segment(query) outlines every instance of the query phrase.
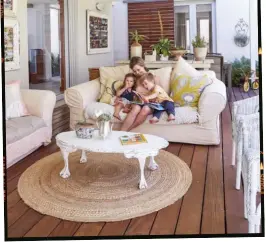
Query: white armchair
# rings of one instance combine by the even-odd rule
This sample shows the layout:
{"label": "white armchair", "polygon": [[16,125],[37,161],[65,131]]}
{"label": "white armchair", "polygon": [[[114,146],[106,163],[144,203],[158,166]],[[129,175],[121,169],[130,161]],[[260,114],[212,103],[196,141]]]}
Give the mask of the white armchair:
{"label": "white armchair", "polygon": [[237,161],[236,182],[236,189],[240,190],[241,172],[242,149],[243,147],[243,138],[241,132],[237,134],[237,128],[239,125],[239,120],[242,116],[243,115],[247,115],[257,113],[259,110],[259,96],[254,96],[256,97],[253,97],[238,101],[235,101],[232,106],[232,134],[233,138],[232,159],[232,165],[235,165],[235,161]]}
{"label": "white armchair", "polygon": [[26,90],[22,89],[21,92],[22,98],[30,114],[29,116],[14,118],[7,120],[6,125],[6,137],[7,169],[42,145],[47,145],[51,142],[52,132],[52,118],[56,100],[56,96],[54,92],[50,91],[38,90]]}
{"label": "white armchair", "polygon": [[243,154],[241,164],[242,162],[242,174],[244,186],[244,215],[247,219],[249,214],[255,214],[256,208],[256,198],[257,192],[260,192],[260,120],[260,116],[258,112],[254,114],[241,116],[239,120],[239,125],[237,129],[237,134],[242,133],[243,139]]}

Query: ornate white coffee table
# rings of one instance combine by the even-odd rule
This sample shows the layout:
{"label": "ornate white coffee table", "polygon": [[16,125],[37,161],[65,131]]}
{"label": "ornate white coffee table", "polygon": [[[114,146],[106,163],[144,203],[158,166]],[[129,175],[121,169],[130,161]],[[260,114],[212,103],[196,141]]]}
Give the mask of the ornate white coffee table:
{"label": "ornate white coffee table", "polygon": [[121,145],[119,138],[124,135],[128,135],[135,134],[130,132],[114,131],[111,133],[109,137],[103,140],[97,135],[98,131],[95,131],[93,139],[82,139],[77,137],[75,131],[69,131],[61,133],[56,136],[56,142],[60,149],[62,153],[64,161],[64,167],[60,173],[60,177],[67,178],[70,176],[68,156],[69,156],[69,153],[74,152],[78,150],[82,150],[80,162],[83,163],[87,162],[86,150],[88,152],[118,153],[123,153],[126,158],[137,158],[139,162],[140,168],[140,175],[139,188],[142,189],[147,188],[147,184],[144,175],[144,170],[146,159],[149,156],[149,163],[148,167],[152,170],[156,170],[158,168],[158,164],[155,162],[154,157],[158,154],[160,149],[167,147],[170,144],[166,140],[160,137],[152,135],[144,134],[148,142],[146,143],[130,145]]}

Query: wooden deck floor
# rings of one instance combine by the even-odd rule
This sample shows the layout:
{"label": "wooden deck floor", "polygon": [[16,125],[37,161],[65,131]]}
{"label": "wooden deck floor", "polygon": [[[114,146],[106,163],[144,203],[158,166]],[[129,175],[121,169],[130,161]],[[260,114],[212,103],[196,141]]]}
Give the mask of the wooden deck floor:
{"label": "wooden deck floor", "polygon": [[[184,197],[172,205],[154,213],[141,217],[119,222],[82,223],[66,221],[53,217],[40,214],[27,206],[20,198],[17,191],[17,185],[19,177],[28,167],[41,158],[58,151],[57,147],[54,140],[48,147],[42,147],[12,167],[7,170],[7,214],[8,222],[7,226],[8,234],[8,238],[21,237],[52,237],[85,236],[110,236],[145,235],[170,235],[205,234],[224,234],[247,233],[248,229],[248,224],[243,215],[243,190],[238,191],[234,189],[235,179],[235,167],[231,167],[232,136],[231,138],[231,104],[228,103],[221,116],[221,131],[222,141],[220,145],[216,146],[205,146],[175,143],[171,143],[167,150],[183,159],[192,170],[193,180],[191,187]],[[68,130],[69,122],[69,111],[67,105],[54,110],[53,131],[54,135],[63,131]],[[258,94],[258,90],[247,93],[243,93],[240,88],[233,88],[232,101],[238,100],[250,97]]]}

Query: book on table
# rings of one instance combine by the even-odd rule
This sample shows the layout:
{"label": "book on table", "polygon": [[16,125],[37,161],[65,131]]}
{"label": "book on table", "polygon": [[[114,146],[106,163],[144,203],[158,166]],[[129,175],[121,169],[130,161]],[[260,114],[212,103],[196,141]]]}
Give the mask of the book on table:
{"label": "book on table", "polygon": [[120,137],[120,141],[122,145],[129,145],[136,144],[147,143],[147,140],[143,134],[135,134],[131,135],[125,135]]}

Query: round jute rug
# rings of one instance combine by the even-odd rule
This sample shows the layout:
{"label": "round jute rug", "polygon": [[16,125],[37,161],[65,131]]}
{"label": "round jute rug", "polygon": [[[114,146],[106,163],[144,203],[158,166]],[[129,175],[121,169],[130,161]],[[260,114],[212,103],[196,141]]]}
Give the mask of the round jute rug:
{"label": "round jute rug", "polygon": [[137,159],[126,159],[123,154],[91,153],[87,153],[88,163],[79,163],[81,152],[76,152],[69,155],[69,165],[71,176],[66,179],[62,178],[59,174],[64,166],[63,159],[60,152],[55,153],[38,161],[26,170],[21,176],[18,183],[18,191],[21,197],[28,206],[41,213],[66,220],[82,222],[96,222],[119,221],[141,216],[154,212],[174,203],[184,195],[190,187],[192,180],[192,175],[190,170],[186,163],[173,154],[162,150],[155,159],[159,166],[158,170],[152,171],[145,167],[145,175],[148,186],[148,189],[139,189],[138,184],[140,173],[139,164]]}

